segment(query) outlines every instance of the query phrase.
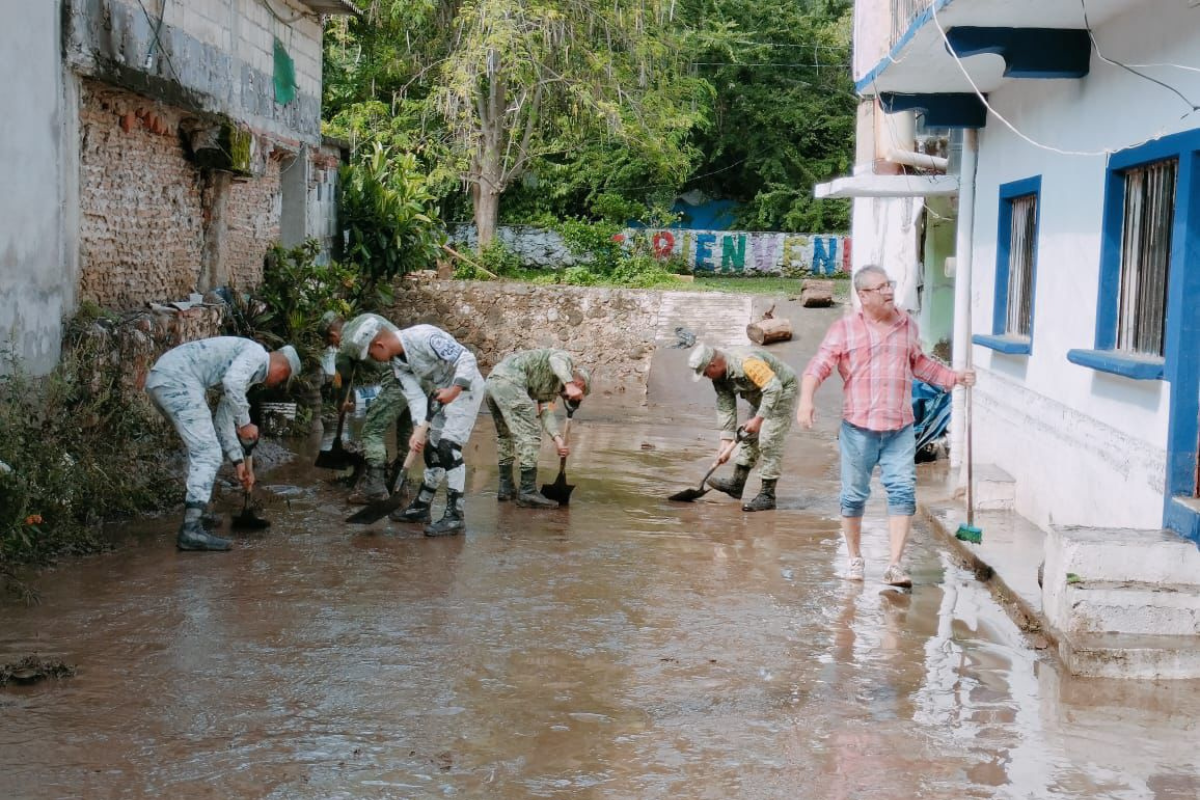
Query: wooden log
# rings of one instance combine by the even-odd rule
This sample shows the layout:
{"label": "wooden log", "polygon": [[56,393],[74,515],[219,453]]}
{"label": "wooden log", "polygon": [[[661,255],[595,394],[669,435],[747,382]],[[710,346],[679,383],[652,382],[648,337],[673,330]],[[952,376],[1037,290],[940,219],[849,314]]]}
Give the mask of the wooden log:
{"label": "wooden log", "polygon": [[802,281],[800,299],[802,306],[807,307],[828,307],[834,304],[833,294],[834,285],[832,281],[807,279]]}
{"label": "wooden log", "polygon": [[776,342],[792,340],[793,331],[790,320],[779,318],[768,318],[749,324],[746,331],[748,337],[755,345],[764,345]]}

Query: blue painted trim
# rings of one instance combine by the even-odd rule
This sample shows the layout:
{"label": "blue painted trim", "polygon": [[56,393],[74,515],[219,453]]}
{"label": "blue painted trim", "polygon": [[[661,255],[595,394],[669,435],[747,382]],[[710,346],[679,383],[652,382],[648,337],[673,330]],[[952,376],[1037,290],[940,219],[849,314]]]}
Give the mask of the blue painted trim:
{"label": "blue painted trim", "polygon": [[1032,195],[1036,198],[1034,230],[1033,260],[1030,291],[1031,311],[1029,342],[1027,353],[1031,352],[1032,340],[1036,315],[1036,296],[1038,243],[1040,231],[1040,215],[1042,204],[1040,195],[1041,185],[1041,175],[1002,184],[999,188],[999,205],[997,239],[996,271],[992,331],[995,336],[1016,339],[1006,329],[1008,305],[1008,287],[1010,272],[1012,200]]}
{"label": "blue painted trim", "polygon": [[1141,356],[1110,350],[1071,349],[1067,354],[1068,360],[1072,363],[1099,371],[1118,375],[1136,380],[1162,380],[1165,372],[1164,359],[1147,356]]}
{"label": "blue painted trim", "polygon": [[1200,354],[1196,344],[1200,339],[1200,243],[1200,162],[1200,131],[1188,152],[1180,154],[1178,181],[1176,188],[1176,214],[1174,222],[1166,317],[1165,351],[1167,363],[1167,378],[1171,383],[1167,454],[1167,495],[1192,495],[1195,490],[1200,422]]}
{"label": "blue painted trim", "polygon": [[[918,31],[933,19],[934,3],[926,10],[916,17],[902,36],[893,46],[887,56],[880,60],[874,68],[855,84],[856,92],[860,94],[880,77],[890,64],[895,62],[900,53],[916,35]],[[940,11],[953,0],[936,0],[936,10]]]}
{"label": "blue painted trim", "polygon": [[997,335],[976,334],[971,338],[974,344],[988,348],[1003,354],[1016,355],[1030,355],[1032,351],[1032,341],[1024,337]]}
{"label": "blue painted trim", "polygon": [[1167,495],[1164,513],[1164,527],[1169,529],[1188,539],[1193,541],[1200,545],[1200,514],[1182,503],[1176,501],[1175,497]]}
{"label": "blue painted trim", "polygon": [[958,26],[947,31],[947,41],[955,54],[963,58],[981,54],[997,54],[1004,58],[1006,66],[1004,73],[1006,77],[1029,79],[1078,79],[1086,76],[1089,72],[1091,52],[1090,35],[1083,29],[978,27]]}
{"label": "blue painted trim", "polygon": [[1200,424],[1200,351],[1195,345],[1200,337],[1200,227],[1200,127],[1169,136],[1110,155],[1106,171],[1095,345],[1098,350],[1112,350],[1117,336],[1121,244],[1124,206],[1124,170],[1175,157],[1179,162],[1165,326],[1163,379],[1171,384],[1167,441],[1166,485],[1164,489],[1163,525],[1193,540],[1200,536],[1200,521],[1195,513],[1173,500],[1176,496],[1191,497],[1195,490]]}
{"label": "blue painted trim", "polygon": [[985,126],[987,117],[987,108],[977,94],[971,93],[949,93],[907,94],[884,92],[878,96],[885,113],[894,113],[898,111],[915,110],[922,112],[925,117],[925,124],[930,127],[963,128],[981,128]]}

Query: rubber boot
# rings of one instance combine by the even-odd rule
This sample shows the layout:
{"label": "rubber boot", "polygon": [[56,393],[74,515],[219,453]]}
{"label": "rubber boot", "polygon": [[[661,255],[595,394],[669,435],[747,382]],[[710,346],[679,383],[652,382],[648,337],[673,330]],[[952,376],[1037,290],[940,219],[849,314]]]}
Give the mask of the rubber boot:
{"label": "rubber boot", "polygon": [[513,466],[512,462],[505,463],[502,461],[499,465],[499,487],[497,497],[498,502],[507,502],[513,500],[516,496],[516,488],[513,481]]}
{"label": "rubber boot", "polygon": [[463,493],[448,490],[447,502],[443,516],[438,522],[428,525],[424,529],[425,536],[434,537],[456,535],[462,532],[465,528]]}
{"label": "rubber boot", "polygon": [[749,512],[772,510],[776,508],[776,500],[775,493],[776,479],[763,479],[761,489],[757,496],[742,506],[742,510]]}
{"label": "rubber boot", "polygon": [[523,508],[540,508],[544,509],[557,508],[559,504],[541,494],[537,487],[537,467],[528,469],[522,468],[519,491],[516,498],[516,506]]}
{"label": "rubber boot", "polygon": [[355,505],[363,505],[382,500],[386,500],[389,496],[385,480],[385,466],[378,466],[368,465],[363,478],[358,487],[348,498],[347,503]]}
{"label": "rubber boot", "polygon": [[231,541],[211,534],[204,530],[201,521],[204,509],[204,504],[198,503],[186,503],[185,508],[184,519],[177,535],[177,548],[182,551],[228,551],[231,547]]}
{"label": "rubber boot", "polygon": [[750,467],[738,464],[735,468],[734,474],[731,479],[709,478],[708,485],[712,488],[722,492],[735,499],[741,500],[745,485],[750,473]]}
{"label": "rubber boot", "polygon": [[389,515],[389,519],[400,522],[417,523],[428,523],[432,520],[430,510],[437,488],[431,489],[423,483],[417,495],[411,502],[408,507],[402,510],[394,511]]}

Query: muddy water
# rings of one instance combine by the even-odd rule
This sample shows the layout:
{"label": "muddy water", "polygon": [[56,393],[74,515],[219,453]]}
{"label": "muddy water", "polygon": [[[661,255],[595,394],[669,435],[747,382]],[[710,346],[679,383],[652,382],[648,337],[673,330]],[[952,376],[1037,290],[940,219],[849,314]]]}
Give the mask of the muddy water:
{"label": "muddy water", "polygon": [[0,692],[0,796],[7,798],[119,797],[308,798],[1040,798],[1049,797],[1196,798],[1200,788],[1195,720],[1200,716],[1200,686],[1070,680],[1030,647],[982,588],[918,530],[908,559],[917,587],[908,594],[878,584],[887,552],[877,507],[867,521],[868,582],[844,582],[828,437],[796,435],[777,513],[751,515],[718,493],[681,507],[662,498],[700,479],[713,450],[709,419],[679,412],[670,428],[616,413],[581,416],[568,479],[577,485],[569,511],[533,512],[495,503],[490,419],[482,417],[471,446],[467,536],[432,541],[397,523],[347,530],[339,495],[306,470],[280,471],[266,480],[303,488],[264,510],[274,527],[243,537],[229,554],[179,554],[173,549],[171,522],[133,527],[119,552],[74,563],[39,578],[40,606],[1,608],[0,661],[35,652],[77,665],[77,678]]}

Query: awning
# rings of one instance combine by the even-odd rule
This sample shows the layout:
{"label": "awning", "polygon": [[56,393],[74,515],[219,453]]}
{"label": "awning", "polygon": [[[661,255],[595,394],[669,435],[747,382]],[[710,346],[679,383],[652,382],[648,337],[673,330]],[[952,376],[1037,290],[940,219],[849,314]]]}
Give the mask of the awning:
{"label": "awning", "polygon": [[300,0],[303,4],[307,6],[317,13],[331,15],[361,15],[361,10],[350,0]]}
{"label": "awning", "polygon": [[828,183],[819,184],[814,187],[814,197],[818,199],[882,197],[886,198],[946,196],[957,195],[959,186],[958,177],[949,175],[931,175],[927,176],[863,174],[836,179]]}

